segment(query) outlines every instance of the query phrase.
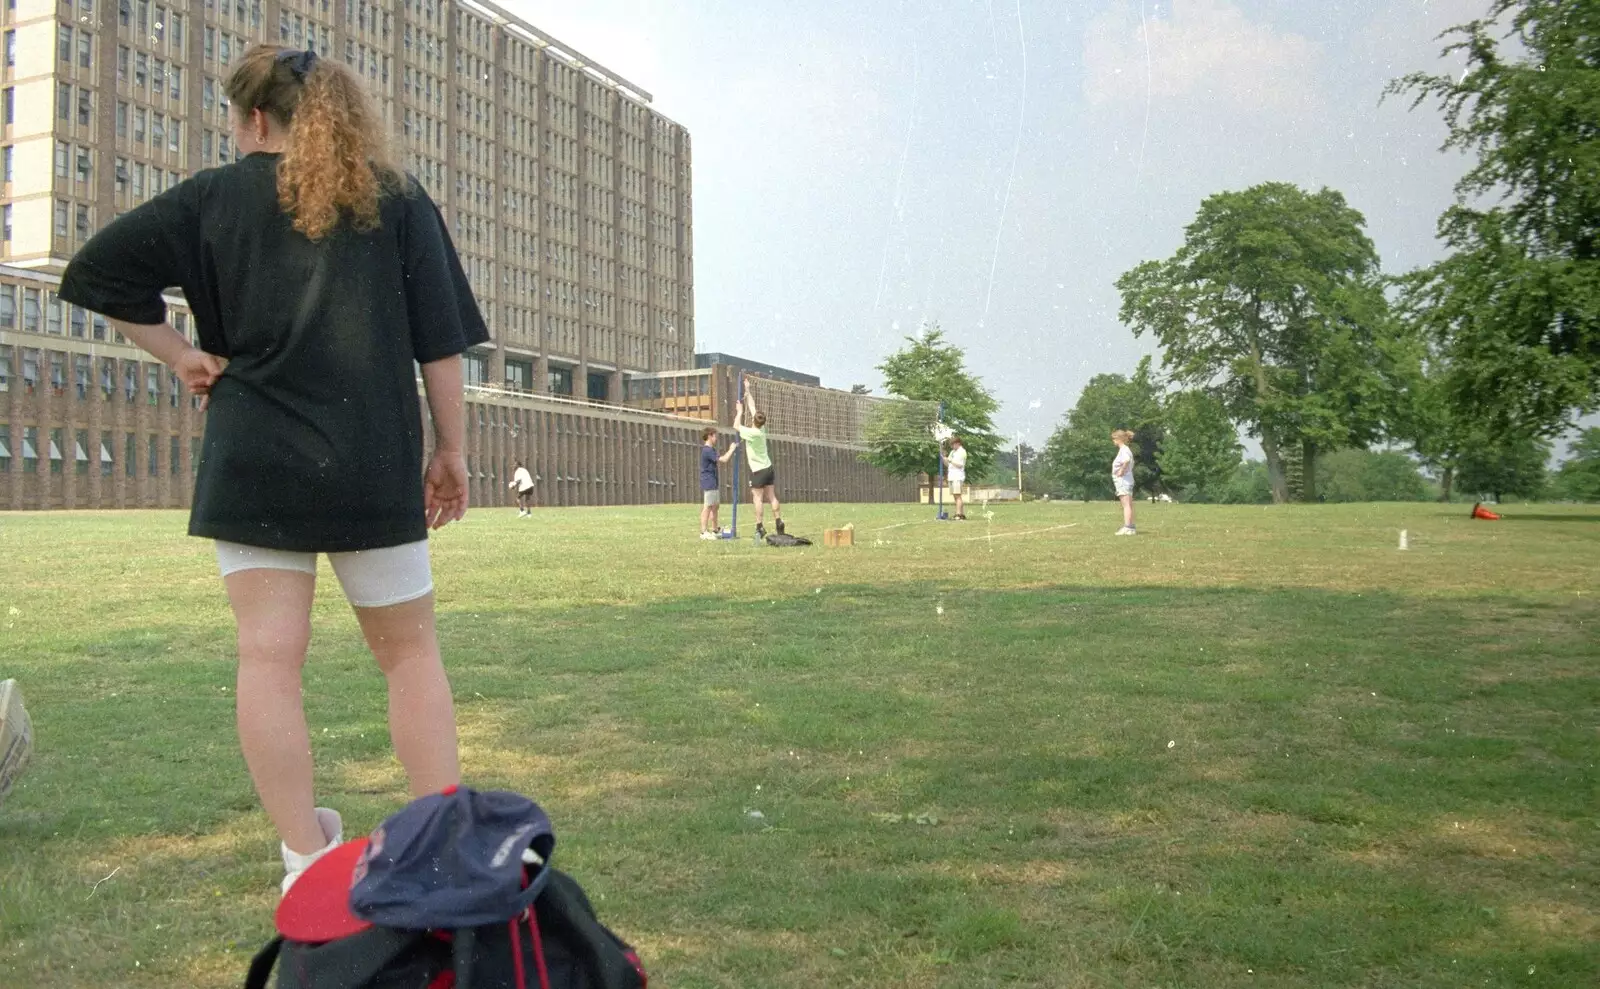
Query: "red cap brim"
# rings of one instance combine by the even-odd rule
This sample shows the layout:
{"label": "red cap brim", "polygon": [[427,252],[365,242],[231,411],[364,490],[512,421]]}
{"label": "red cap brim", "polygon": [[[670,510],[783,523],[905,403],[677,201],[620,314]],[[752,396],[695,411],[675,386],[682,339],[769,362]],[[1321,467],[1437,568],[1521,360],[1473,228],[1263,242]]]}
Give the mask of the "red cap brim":
{"label": "red cap brim", "polygon": [[348,907],[354,869],[369,842],[363,838],[347,842],[326,853],[301,875],[280,902],[275,917],[277,931],[286,938],[300,942],[319,943],[339,939],[367,929],[373,925],[354,916]]}

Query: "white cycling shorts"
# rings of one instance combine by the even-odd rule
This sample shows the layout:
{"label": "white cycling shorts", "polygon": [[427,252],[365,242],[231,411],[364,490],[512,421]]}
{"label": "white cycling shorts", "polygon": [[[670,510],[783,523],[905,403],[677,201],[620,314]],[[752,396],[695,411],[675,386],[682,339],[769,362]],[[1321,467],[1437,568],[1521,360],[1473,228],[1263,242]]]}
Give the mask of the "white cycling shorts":
{"label": "white cycling shorts", "polygon": [[[421,598],[433,590],[428,543],[425,539],[413,543],[377,549],[326,554],[350,604],[359,609],[391,606]],[[295,571],[315,575],[317,568],[317,554],[250,546],[218,540],[216,544],[218,563],[223,576],[250,569],[269,569]]]}

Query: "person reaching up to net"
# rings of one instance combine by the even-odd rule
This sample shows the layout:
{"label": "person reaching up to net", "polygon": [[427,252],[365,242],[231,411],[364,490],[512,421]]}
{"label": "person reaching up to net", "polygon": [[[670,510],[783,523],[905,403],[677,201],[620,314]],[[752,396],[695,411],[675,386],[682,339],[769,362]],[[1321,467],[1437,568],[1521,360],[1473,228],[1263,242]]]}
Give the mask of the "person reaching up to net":
{"label": "person reaching up to net", "polygon": [[[736,410],[735,427],[745,447],[747,464],[751,473],[750,485],[756,514],[756,539],[764,539],[766,534],[764,523],[764,502],[771,501],[776,532],[781,534],[785,531],[775,485],[775,469],[769,453],[766,428],[767,418],[756,407],[752,383],[747,378],[744,389],[744,405]],[[751,425],[744,424],[747,411]]]}
{"label": "person reaching up to net", "polygon": [[[314,53],[258,44],[241,55],[224,87],[242,160],[198,173],[108,224],[80,250],[63,275],[60,297],[111,318],[120,332],[171,367],[209,407],[188,533],[211,539],[238,629],[237,726],[241,749],[263,806],[282,840],[283,889],[342,838],[339,814],[315,806],[312,753],[301,693],[319,553],[326,553],[387,683],[390,735],[415,797],[435,793],[460,782],[456,721],[436,631],[428,533],[464,516],[469,497],[464,437],[462,352],[490,338],[438,208],[421,186],[390,163],[386,123],[351,69]],[[196,318],[198,346],[167,325],[162,291],[180,286]],[[434,449],[425,471],[416,366],[420,368],[433,423]]]}

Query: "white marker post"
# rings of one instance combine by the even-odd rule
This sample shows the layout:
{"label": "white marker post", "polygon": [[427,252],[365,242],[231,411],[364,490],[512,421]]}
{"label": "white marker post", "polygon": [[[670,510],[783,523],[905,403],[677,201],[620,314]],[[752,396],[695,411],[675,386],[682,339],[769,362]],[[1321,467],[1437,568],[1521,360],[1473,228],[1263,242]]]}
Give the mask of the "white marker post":
{"label": "white marker post", "polygon": [[1407,530],[1401,529],[1399,536],[1399,543],[1398,548],[1400,551],[1404,551],[1408,550],[1408,534]]}

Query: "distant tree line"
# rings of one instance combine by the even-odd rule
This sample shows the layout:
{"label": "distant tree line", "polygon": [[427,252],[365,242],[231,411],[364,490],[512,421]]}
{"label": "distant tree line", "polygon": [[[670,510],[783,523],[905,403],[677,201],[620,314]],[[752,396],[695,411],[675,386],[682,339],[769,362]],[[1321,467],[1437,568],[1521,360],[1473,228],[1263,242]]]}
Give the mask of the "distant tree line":
{"label": "distant tree line", "polygon": [[[1123,323],[1161,346],[1160,374],[1145,359],[1131,377],[1106,373],[1093,378],[1039,455],[1040,480],[1063,496],[1111,497],[1109,430],[1133,429],[1136,483],[1142,491],[1210,501],[1293,501],[1491,497],[1600,498],[1600,430],[1586,430],[1559,471],[1547,471],[1552,442],[1600,404],[1600,86],[1600,4],[1555,0],[1494,0],[1486,16],[1448,31],[1445,55],[1464,54],[1469,69],[1460,76],[1413,73],[1392,83],[1386,92],[1439,106],[1448,129],[1445,148],[1476,156],[1437,227],[1448,254],[1432,266],[1395,276],[1383,273],[1363,216],[1336,191],[1271,182],[1206,198],[1174,256],[1140,264],[1117,279]],[[1240,432],[1260,443],[1261,462],[1241,460]]]}

